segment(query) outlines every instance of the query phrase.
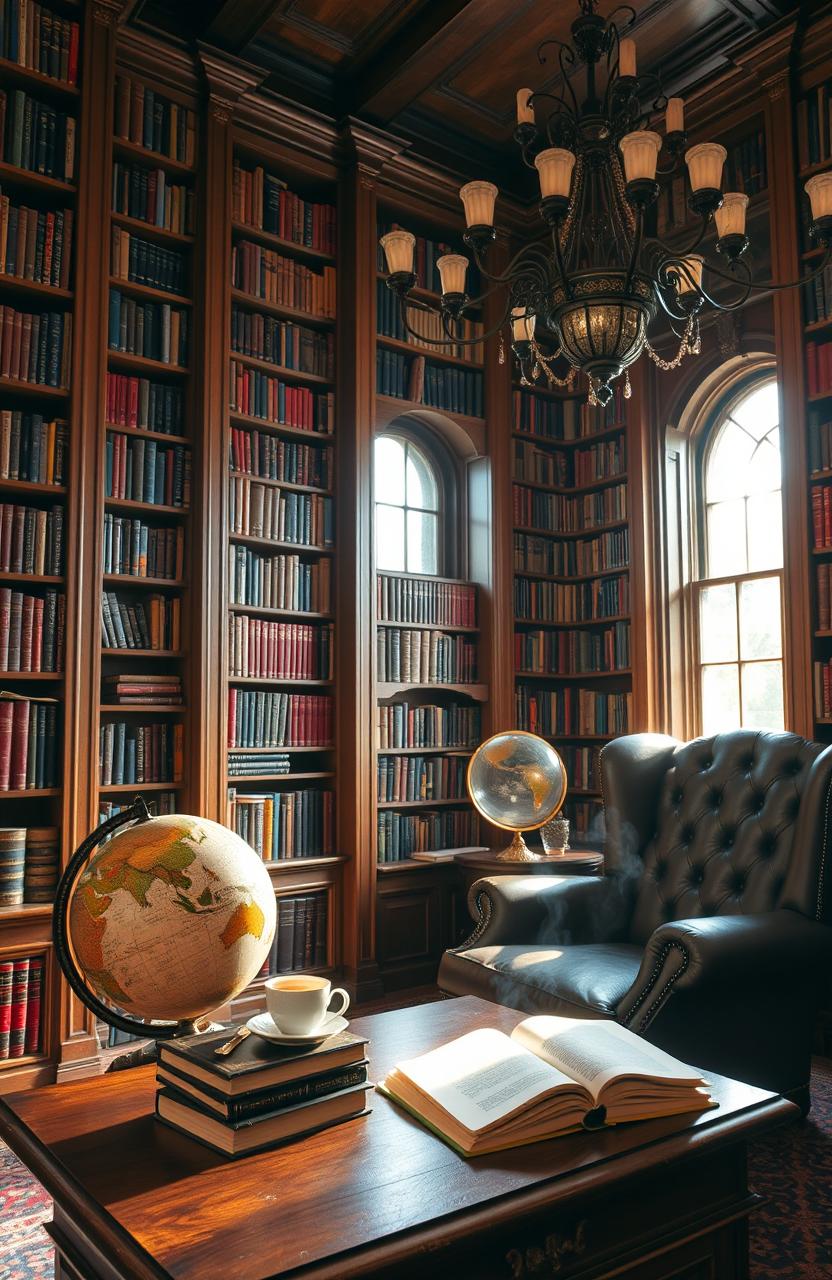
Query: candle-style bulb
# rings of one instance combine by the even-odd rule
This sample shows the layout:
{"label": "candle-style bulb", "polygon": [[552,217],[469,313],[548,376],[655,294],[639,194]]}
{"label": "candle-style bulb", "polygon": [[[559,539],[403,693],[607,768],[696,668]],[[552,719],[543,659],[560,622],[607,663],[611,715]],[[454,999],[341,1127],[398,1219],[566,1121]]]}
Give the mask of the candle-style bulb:
{"label": "candle-style bulb", "polygon": [[528,103],[533,91],[528,88],[522,88],[517,91],[516,98],[516,119],[518,125],[527,124],[535,125],[535,113],[533,105]]}
{"label": "candle-style bulb", "polygon": [[636,44],[634,39],[630,38],[624,38],[620,40],[619,51],[619,75],[623,77],[635,77],[637,64],[636,53]]}

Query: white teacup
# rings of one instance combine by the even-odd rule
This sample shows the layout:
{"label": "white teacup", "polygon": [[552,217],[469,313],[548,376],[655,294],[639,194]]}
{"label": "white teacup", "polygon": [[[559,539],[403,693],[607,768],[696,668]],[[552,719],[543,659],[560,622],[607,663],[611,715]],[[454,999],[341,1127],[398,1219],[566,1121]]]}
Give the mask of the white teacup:
{"label": "white teacup", "polygon": [[268,1012],[280,1031],[287,1035],[303,1035],[310,1034],[319,1029],[321,1024],[344,1014],[350,1003],[349,993],[340,988],[333,990],[328,979],[314,975],[288,974],[269,978],[264,985]]}

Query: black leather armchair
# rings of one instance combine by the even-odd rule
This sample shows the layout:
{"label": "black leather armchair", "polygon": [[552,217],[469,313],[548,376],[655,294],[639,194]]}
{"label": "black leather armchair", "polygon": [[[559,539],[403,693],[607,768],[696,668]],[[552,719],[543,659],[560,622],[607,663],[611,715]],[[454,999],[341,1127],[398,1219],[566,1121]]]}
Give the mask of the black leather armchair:
{"label": "black leather armchair", "polygon": [[604,877],[489,876],[473,884],[468,901],[477,924],[466,944],[442,957],[439,985],[452,994],[475,994],[522,1010],[615,1019],[684,1060],[788,1095],[806,1110],[814,1014],[832,966],[832,750],[790,734],[742,730],[684,744],[662,735],[639,734],[614,740],[600,753],[607,839]]}

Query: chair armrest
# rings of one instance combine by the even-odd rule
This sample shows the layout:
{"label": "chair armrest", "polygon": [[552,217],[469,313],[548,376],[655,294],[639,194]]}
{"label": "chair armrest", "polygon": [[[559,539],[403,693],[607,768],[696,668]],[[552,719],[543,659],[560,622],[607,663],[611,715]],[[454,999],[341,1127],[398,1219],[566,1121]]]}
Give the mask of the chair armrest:
{"label": "chair armrest", "polygon": [[633,905],[635,886],[633,882],[600,876],[505,875],[484,877],[474,882],[468,893],[468,906],[475,923],[474,932],[458,950],[463,951],[475,946],[489,945],[610,941],[626,933]]}
{"label": "chair armrest", "polygon": [[739,991],[791,974],[806,984],[820,981],[823,963],[832,957],[832,929],[790,910],[783,909],[755,915],[728,915],[679,920],[659,926],[648,941],[637,979],[616,1010],[619,1022],[643,1032],[673,992],[705,988],[711,985],[737,984]]}

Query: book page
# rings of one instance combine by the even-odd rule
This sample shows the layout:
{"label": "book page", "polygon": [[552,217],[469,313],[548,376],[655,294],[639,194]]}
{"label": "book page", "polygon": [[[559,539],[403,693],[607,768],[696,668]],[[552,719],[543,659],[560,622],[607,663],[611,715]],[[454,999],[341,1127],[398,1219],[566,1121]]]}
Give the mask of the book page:
{"label": "book page", "polygon": [[540,1014],[518,1024],[511,1037],[545,1061],[586,1087],[597,1102],[600,1091],[611,1081],[624,1076],[636,1076],[655,1082],[671,1081],[675,1084],[699,1085],[704,1082],[695,1070],[616,1023],[605,1019],[574,1019]]}
{"label": "book page", "polygon": [[494,1029],[479,1029],[415,1059],[399,1064],[392,1076],[403,1076],[440,1105],[470,1131],[476,1133],[505,1118],[542,1094],[561,1085],[572,1087],[574,1083],[554,1066],[531,1053],[516,1041]]}

